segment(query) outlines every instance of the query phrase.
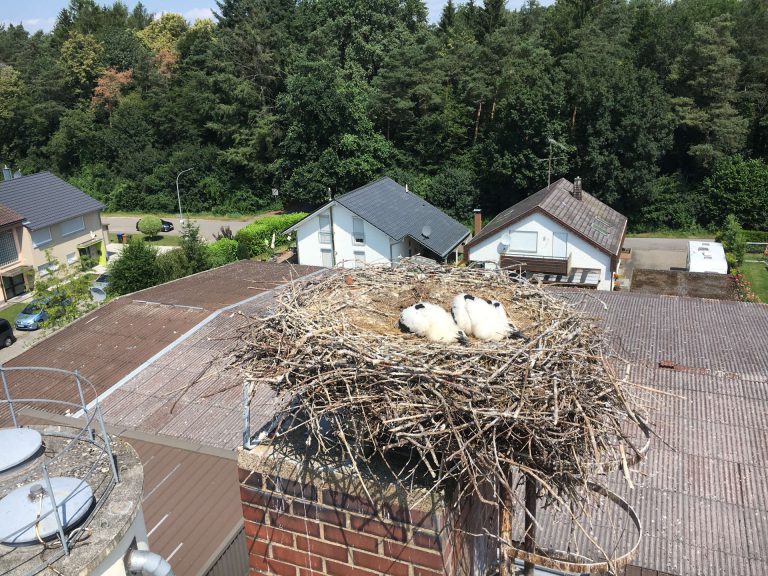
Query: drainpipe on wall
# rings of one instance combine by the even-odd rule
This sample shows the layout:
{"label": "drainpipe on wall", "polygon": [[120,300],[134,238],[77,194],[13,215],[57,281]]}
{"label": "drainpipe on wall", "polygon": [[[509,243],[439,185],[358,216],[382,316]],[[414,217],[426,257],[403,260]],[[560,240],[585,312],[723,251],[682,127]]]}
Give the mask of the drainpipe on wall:
{"label": "drainpipe on wall", "polygon": [[134,549],[129,552],[126,557],[126,567],[129,572],[133,574],[138,574],[146,576],[174,576],[173,570],[167,560],[155,553],[143,550],[138,550]]}

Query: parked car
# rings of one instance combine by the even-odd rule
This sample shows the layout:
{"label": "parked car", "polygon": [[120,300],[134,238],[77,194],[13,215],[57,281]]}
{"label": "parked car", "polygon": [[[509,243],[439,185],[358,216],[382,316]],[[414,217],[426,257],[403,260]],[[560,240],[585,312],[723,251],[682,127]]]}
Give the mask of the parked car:
{"label": "parked car", "polygon": [[64,307],[72,302],[65,294],[52,294],[52,295],[32,300],[17,316],[15,322],[16,328],[20,330],[37,330],[41,323],[49,319],[57,318],[61,314]]}
{"label": "parked car", "polygon": [[91,284],[90,291],[93,300],[100,302],[106,299],[106,295],[107,289],[109,282],[109,274],[107,273],[102,274]]}
{"label": "parked car", "polygon": [[[174,228],[173,224],[169,221],[162,219],[161,220],[161,232],[169,232],[174,230]],[[136,230],[139,231],[139,224],[141,221],[141,219],[139,219],[136,224]]]}
{"label": "parked car", "polygon": [[12,326],[8,320],[0,318],[0,342],[3,347],[9,347],[14,343],[16,339],[14,335]]}

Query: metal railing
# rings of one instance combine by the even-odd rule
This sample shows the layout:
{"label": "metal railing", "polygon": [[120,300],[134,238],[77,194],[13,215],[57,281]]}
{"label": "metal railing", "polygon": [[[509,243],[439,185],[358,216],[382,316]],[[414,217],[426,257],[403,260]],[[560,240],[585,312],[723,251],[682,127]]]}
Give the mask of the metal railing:
{"label": "metal railing", "polygon": [[[7,405],[14,428],[20,427],[18,419],[19,409],[23,406],[38,404],[54,404],[79,410],[83,413],[79,432],[71,434],[49,430],[45,432],[46,436],[65,438],[65,443],[51,458],[43,458],[39,465],[40,475],[51,501],[51,510],[13,534],[21,534],[34,527],[53,512],[57,528],[56,532],[61,549],[54,554],[46,558],[42,567],[34,569],[27,574],[35,574],[61,557],[69,554],[72,546],[83,531],[79,529],[71,532],[68,537],[65,531],[59,509],[75,496],[101,466],[103,459],[107,459],[110,469],[110,478],[81,527],[86,526],[119,480],[119,475],[114,455],[98,401],[89,408],[85,396],[84,387],[89,388],[95,398],[99,397],[93,385],[77,371],[73,372],[61,369],[44,367],[0,367],[0,381],[2,381],[4,397],[0,399],[0,406]],[[79,402],[74,402],[44,398],[12,397],[10,382],[15,374],[32,374],[38,372],[54,374],[71,378],[76,389]],[[76,477],[81,480],[68,496],[57,502],[52,488],[49,471],[53,465],[61,463],[65,455],[81,442],[92,445],[97,451],[90,466]],[[77,429],[76,420],[72,428]]]}

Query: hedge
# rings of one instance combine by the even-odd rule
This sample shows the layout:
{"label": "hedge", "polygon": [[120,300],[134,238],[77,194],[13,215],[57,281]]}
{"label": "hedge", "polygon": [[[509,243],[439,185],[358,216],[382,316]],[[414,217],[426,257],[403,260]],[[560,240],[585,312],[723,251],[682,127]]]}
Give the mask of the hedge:
{"label": "hedge", "polygon": [[745,242],[768,242],[768,231],[754,230],[744,230],[743,234]]}
{"label": "hedge", "polygon": [[276,238],[276,244],[282,243],[281,239],[282,232],[308,215],[305,213],[300,212],[288,214],[264,217],[244,227],[236,233],[235,238],[240,245],[242,250],[245,249],[250,257],[271,253],[270,245],[274,234]]}
{"label": "hedge", "polygon": [[209,264],[211,268],[218,267],[228,263],[238,260],[238,241],[226,238],[222,238],[207,245]]}

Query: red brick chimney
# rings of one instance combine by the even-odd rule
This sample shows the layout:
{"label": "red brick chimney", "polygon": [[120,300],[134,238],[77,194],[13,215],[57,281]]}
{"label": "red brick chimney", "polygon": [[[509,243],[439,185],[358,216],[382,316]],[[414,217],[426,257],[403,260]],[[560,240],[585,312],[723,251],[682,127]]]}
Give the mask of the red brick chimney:
{"label": "red brick chimney", "polygon": [[474,216],[474,230],[473,235],[477,236],[482,228],[482,216],[481,209],[477,208],[473,210]]}
{"label": "red brick chimney", "polygon": [[572,195],[576,200],[581,201],[582,199],[582,195],[581,178],[577,176],[574,180],[573,187]]}

